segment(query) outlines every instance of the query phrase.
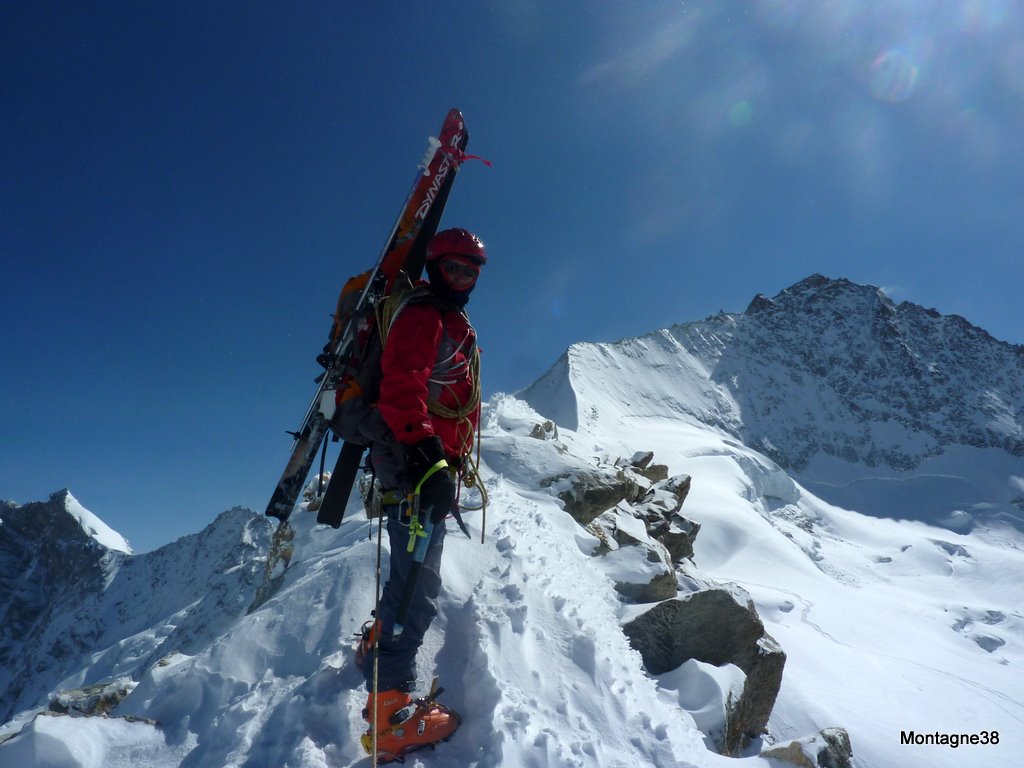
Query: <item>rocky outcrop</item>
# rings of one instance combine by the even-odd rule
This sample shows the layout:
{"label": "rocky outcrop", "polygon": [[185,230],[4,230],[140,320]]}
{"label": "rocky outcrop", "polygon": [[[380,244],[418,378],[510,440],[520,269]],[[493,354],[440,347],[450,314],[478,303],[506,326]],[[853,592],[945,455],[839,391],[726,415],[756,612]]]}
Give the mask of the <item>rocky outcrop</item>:
{"label": "rocky outcrop", "polygon": [[81,688],[62,691],[51,698],[48,708],[50,712],[58,714],[70,714],[78,716],[94,716],[110,714],[135,687],[136,683],[128,676]]}
{"label": "rocky outcrop", "polygon": [[801,768],[852,768],[852,749],[849,736],[844,728],[826,728],[816,735],[774,745],[762,751],[760,756],[788,762]]}
{"label": "rocky outcrop", "polygon": [[656,482],[645,494],[636,505],[637,512],[645,521],[649,535],[663,545],[669,552],[670,561],[677,564],[685,559],[693,557],[693,545],[701,525],[681,515],[681,509],[691,488],[691,476],[682,474]]}
{"label": "rocky outcrop", "polygon": [[624,630],[632,645],[641,653],[646,670],[655,675],[671,670],[692,659],[719,666],[732,663],[747,675],[742,694],[738,700],[730,703],[729,726],[722,749],[730,754],[736,754],[751,740],[764,732],[781,684],[786,657],[780,646],[765,630],[749,597],[739,591],[721,588],[702,590],[678,599],[665,600],[626,624]]}
{"label": "rocky outcrop", "polygon": [[600,516],[624,503],[635,507],[635,516],[645,520],[652,536],[670,550],[672,563],[692,555],[692,544],[700,525],[683,517],[680,510],[690,489],[691,479],[687,474],[667,478],[668,468],[664,465],[651,464],[652,452],[638,454],[629,462],[621,461],[610,467],[606,466],[580,468],[568,473],[555,474],[541,480],[539,485],[544,488],[560,487],[557,497],[563,501],[566,511],[581,525],[588,526]]}
{"label": "rocky outcrop", "polygon": [[547,420],[542,423],[539,423],[534,426],[529,434],[531,438],[543,440],[558,440],[558,431],[557,426],[551,420]]}
{"label": "rocky outcrop", "polygon": [[693,555],[693,543],[700,525],[683,517],[679,512],[690,486],[690,476],[680,475],[653,484],[631,502],[624,500],[594,518],[585,528],[598,538],[599,544],[592,554],[603,557],[602,566],[615,583],[617,591],[629,602],[640,603],[656,602],[674,597],[678,589],[675,565]]}
{"label": "rocky outcrop", "polygon": [[656,482],[667,479],[669,470],[666,465],[652,463],[654,455],[653,451],[637,452],[629,461],[628,466],[636,472],[651,481]]}
{"label": "rocky outcrop", "polygon": [[[577,473],[569,479],[571,484],[569,488],[558,493],[558,498],[562,500],[568,513],[582,525],[587,525],[606,510],[614,507],[621,502],[631,500],[639,494],[640,487],[635,479],[620,469],[596,469]],[[541,482],[541,487],[547,487],[567,478],[560,476],[554,476]]]}
{"label": "rocky outcrop", "polygon": [[602,558],[602,566],[615,583],[616,590],[629,602],[640,603],[654,602],[674,597],[678,589],[674,566],[669,553],[665,546],[651,537],[641,514],[629,504],[622,502],[614,508],[603,513],[586,527],[600,542],[593,554]]}
{"label": "rocky outcrop", "polygon": [[[652,464],[653,452],[636,453],[630,460],[619,460],[610,466],[584,467],[553,475],[541,481],[541,487],[560,488],[556,495],[563,501],[567,512],[597,538],[598,544],[591,554],[602,557],[602,566],[626,601],[638,603],[655,602],[674,596],[678,588],[675,565],[693,554],[693,544],[699,525],[681,515],[680,510],[690,487],[690,477],[686,475],[652,480],[667,473],[667,466]],[[545,424],[533,429],[530,435],[541,439],[551,432]]]}

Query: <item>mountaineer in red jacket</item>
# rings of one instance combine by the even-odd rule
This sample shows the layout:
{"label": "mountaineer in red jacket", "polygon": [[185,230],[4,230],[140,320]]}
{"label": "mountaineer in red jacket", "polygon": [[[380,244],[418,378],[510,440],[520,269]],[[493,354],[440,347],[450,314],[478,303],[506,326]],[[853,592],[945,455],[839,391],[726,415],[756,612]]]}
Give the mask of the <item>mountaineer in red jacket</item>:
{"label": "mountaineer in red jacket", "polygon": [[[446,739],[459,725],[458,715],[432,700],[414,703],[410,694],[416,682],[416,654],[437,611],[436,601],[441,585],[440,565],[445,534],[445,518],[456,509],[457,473],[470,453],[479,419],[480,397],[479,362],[476,335],[464,309],[487,257],[481,240],[462,228],[440,231],[428,245],[425,265],[430,284],[421,283],[393,319],[385,334],[378,411],[389,429],[384,439],[374,440],[370,454],[376,476],[385,492],[384,499],[405,497],[409,490],[419,487],[419,520],[414,522],[408,504],[385,506],[391,553],[389,577],[381,596],[376,620],[365,628],[357,653],[370,694],[364,714],[371,726],[362,741],[369,752],[375,723],[378,759],[383,762],[401,758],[412,749]],[[420,542],[421,565],[415,562],[412,543]],[[425,528],[418,535],[409,531],[419,525]]]}

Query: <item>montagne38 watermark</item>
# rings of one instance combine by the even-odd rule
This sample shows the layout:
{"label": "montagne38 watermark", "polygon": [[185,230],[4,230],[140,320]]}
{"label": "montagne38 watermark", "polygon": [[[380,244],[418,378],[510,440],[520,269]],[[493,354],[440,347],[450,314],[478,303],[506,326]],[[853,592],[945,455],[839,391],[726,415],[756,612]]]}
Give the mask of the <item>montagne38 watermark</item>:
{"label": "montagne38 watermark", "polygon": [[943,733],[939,732],[927,733],[919,733],[915,731],[900,730],[900,745],[935,745],[956,748],[963,746],[988,745],[999,745],[1000,735],[998,731],[982,731],[975,733]]}

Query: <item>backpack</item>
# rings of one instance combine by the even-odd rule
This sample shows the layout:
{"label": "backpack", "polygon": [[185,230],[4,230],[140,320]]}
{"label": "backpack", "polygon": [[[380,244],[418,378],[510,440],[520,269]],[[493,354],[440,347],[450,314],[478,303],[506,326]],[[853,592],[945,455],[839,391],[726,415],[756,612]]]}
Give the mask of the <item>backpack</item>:
{"label": "backpack", "polygon": [[[449,307],[448,302],[435,296],[426,284],[414,285],[405,272],[400,272],[388,294],[377,299],[371,288],[362,304],[358,303],[373,272],[369,270],[346,281],[339,298],[329,341],[324,348],[323,364],[328,368],[341,367],[340,382],[326,392],[335,399],[331,428],[336,437],[357,446],[368,447],[378,439],[387,439],[390,431],[376,406],[379,399],[382,376],[381,360],[386,339],[393,322],[404,308],[415,303],[430,303],[442,311]],[[446,333],[442,340],[434,373],[442,378],[441,384],[432,383],[428,390],[428,411],[462,419],[480,406],[479,375],[479,349],[474,345],[469,354],[469,365],[476,384],[471,400],[457,413],[446,412],[437,400],[444,375],[453,371],[450,362],[457,347]],[[382,504],[389,503],[382,495],[378,480],[360,481],[367,517],[380,517]],[[486,506],[486,492],[476,479],[476,462],[471,467],[461,466],[458,475],[467,487],[478,486],[482,500],[479,510]],[[337,341],[351,324],[353,339],[343,360],[335,360],[329,351],[337,347]],[[452,513],[463,532],[470,535],[459,514],[458,504]],[[329,522],[318,517],[318,522]]]}
{"label": "backpack", "polygon": [[332,391],[335,406],[330,428],[339,439],[366,447],[386,432],[386,427],[375,406],[379,398],[383,341],[391,324],[400,311],[411,302],[429,300],[430,295],[426,286],[414,286],[406,273],[400,271],[388,295],[374,299],[372,289],[360,306],[359,302],[373,271],[369,270],[348,280],[341,291],[325,351],[333,347],[350,324],[354,336],[343,359],[334,362],[341,372],[339,381]]}

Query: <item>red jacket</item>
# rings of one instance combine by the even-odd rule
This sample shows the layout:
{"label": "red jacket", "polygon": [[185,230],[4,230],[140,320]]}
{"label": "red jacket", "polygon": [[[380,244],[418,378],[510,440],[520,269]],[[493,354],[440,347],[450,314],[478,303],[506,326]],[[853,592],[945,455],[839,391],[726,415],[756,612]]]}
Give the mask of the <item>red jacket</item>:
{"label": "red jacket", "polygon": [[378,406],[381,415],[400,443],[413,444],[434,435],[438,435],[449,458],[462,457],[470,452],[480,410],[476,408],[464,419],[446,418],[428,411],[428,397],[434,397],[449,410],[461,410],[470,401],[473,389],[473,372],[470,365],[476,341],[475,332],[464,313],[454,310],[442,310],[431,303],[412,303],[400,311],[390,327],[381,360],[382,376]]}

